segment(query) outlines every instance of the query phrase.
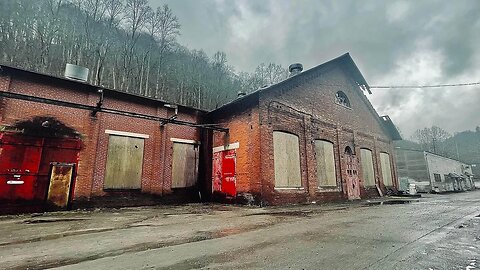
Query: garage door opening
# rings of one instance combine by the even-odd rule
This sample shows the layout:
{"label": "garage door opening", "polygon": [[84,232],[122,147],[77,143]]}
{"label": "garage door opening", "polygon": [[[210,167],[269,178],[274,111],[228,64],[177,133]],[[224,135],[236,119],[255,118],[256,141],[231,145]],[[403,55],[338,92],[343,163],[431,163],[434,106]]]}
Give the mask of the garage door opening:
{"label": "garage door opening", "polygon": [[0,200],[2,204],[3,212],[16,213],[26,211],[30,211],[29,208],[22,210],[23,205],[32,206],[35,210],[44,210],[46,206],[53,206],[57,208],[67,208],[71,200],[74,186],[79,153],[82,147],[78,132],[52,117],[36,117],[30,120],[19,121],[12,126],[4,127],[0,133]]}

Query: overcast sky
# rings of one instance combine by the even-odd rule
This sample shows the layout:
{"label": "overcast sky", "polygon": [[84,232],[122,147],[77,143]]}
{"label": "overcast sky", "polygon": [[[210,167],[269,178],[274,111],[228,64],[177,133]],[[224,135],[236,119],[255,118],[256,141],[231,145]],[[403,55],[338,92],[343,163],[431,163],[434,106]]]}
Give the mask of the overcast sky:
{"label": "overcast sky", "polygon": [[[150,0],[154,7],[165,3],[170,6],[179,19],[182,26],[180,43],[192,49],[203,49],[210,55],[217,51],[225,51],[230,64],[238,71],[252,71],[260,62],[272,62],[286,66],[294,62],[300,62],[308,69],[347,52],[351,54],[370,85],[416,85],[473,82],[480,82],[480,0],[436,1],[331,0],[327,1],[311,0]],[[480,86],[470,87],[419,89],[372,89],[373,94],[367,96],[381,115],[388,114],[407,138],[418,128],[437,125],[452,133],[475,128],[480,122]]]}

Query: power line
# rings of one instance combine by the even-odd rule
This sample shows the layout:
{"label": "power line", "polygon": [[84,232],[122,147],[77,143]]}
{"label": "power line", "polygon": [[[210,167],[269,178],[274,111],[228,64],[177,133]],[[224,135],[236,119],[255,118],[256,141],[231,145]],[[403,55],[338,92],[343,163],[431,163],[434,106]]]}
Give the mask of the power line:
{"label": "power line", "polygon": [[467,86],[480,85],[480,82],[472,82],[471,83],[467,83],[447,84],[427,85],[420,85],[414,86],[414,85],[394,86],[370,86],[370,88],[377,89],[387,89],[406,88],[432,88],[451,87],[456,87]]}

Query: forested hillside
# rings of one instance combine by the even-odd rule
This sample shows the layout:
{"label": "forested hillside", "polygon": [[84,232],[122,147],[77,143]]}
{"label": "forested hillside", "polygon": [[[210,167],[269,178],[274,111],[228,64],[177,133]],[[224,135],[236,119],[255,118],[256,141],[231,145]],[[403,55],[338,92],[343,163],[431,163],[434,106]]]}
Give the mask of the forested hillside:
{"label": "forested hillside", "polygon": [[264,85],[277,82],[287,77],[287,70],[281,66],[272,63],[259,65],[252,73],[238,72],[228,63],[226,54],[220,51],[211,56],[200,50],[190,50],[177,42],[177,38],[181,33],[181,24],[171,9],[166,4],[153,11],[146,0],[0,0],[0,63],[63,77],[65,63],[72,63],[90,68],[89,82],[111,88],[205,109],[213,109],[235,98],[238,91],[250,92]]}

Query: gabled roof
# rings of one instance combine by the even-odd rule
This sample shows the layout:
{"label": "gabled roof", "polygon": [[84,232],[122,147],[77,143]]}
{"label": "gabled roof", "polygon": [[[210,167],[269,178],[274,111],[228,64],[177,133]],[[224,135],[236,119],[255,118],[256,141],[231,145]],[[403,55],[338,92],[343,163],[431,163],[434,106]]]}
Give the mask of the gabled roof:
{"label": "gabled roof", "polygon": [[363,76],[360,71],[351,57],[349,53],[345,53],[345,54],[324,63],[302,72],[294,76],[292,76],[278,83],[267,86],[256,90],[242,97],[240,97],[210,112],[209,114],[216,114],[216,113],[235,106],[236,105],[248,103],[249,101],[258,97],[258,94],[262,92],[266,92],[281,86],[286,85],[294,81],[297,81],[303,77],[307,77],[317,72],[326,66],[335,63],[342,64],[351,75],[354,80],[359,86],[362,90],[366,91],[371,94],[370,87]]}
{"label": "gabled roof", "polygon": [[[238,98],[208,113],[209,116],[213,116],[228,112],[236,111],[235,108],[243,109],[258,103],[259,94],[265,92],[281,87],[290,83],[297,82],[303,78],[307,77],[320,71],[328,65],[337,64],[341,64],[344,69],[350,74],[352,78],[362,91],[366,91],[370,94],[372,93],[368,84],[349,53],[345,53],[345,54],[305,71],[284,80],[276,84],[271,85],[267,87],[261,88],[247,95]],[[384,116],[380,117],[367,98],[363,95],[361,95],[361,99],[365,102],[367,106],[386,133],[389,136],[394,140],[400,140],[401,136],[394,124],[388,116]]]}

